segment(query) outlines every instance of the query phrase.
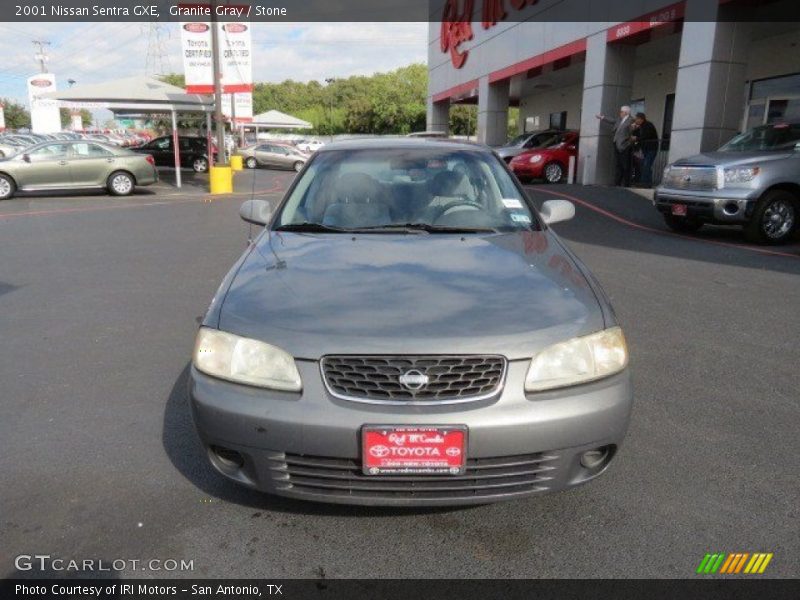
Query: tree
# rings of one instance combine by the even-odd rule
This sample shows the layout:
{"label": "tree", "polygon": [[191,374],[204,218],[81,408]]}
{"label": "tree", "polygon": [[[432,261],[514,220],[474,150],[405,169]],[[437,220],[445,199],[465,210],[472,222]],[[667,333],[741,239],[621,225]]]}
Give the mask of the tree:
{"label": "tree", "polygon": [[176,87],[185,88],[185,78],[184,74],[172,73],[160,75],[159,80],[165,83],[176,86]]}
{"label": "tree", "polygon": [[24,106],[8,98],[4,98],[0,101],[4,106],[4,114],[7,129],[11,129],[30,128],[31,124],[30,113]]}

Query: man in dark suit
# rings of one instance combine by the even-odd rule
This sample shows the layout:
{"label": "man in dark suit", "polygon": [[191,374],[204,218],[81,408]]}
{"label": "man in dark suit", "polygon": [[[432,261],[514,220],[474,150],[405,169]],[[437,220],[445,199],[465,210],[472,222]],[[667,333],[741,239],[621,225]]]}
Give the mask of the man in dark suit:
{"label": "man in dark suit", "polygon": [[613,140],[615,152],[615,163],[616,167],[615,180],[615,185],[628,187],[630,185],[631,173],[631,159],[632,151],[631,128],[633,124],[633,120],[631,117],[631,110],[629,106],[621,106],[619,113],[619,117],[616,121],[602,114],[595,115],[600,120],[613,125]]}
{"label": "man in dark suit", "polygon": [[640,168],[639,184],[643,187],[648,188],[652,187],[652,172],[653,164],[657,155],[659,146],[659,140],[657,131],[654,125],[646,119],[646,115],[640,111],[636,115],[632,132],[632,138],[636,148],[642,152],[642,158]]}

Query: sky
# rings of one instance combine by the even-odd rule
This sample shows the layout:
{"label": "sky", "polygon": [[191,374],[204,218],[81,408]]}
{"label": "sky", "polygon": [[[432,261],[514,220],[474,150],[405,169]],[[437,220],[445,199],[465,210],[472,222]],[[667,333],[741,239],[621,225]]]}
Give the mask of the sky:
{"label": "sky", "polygon": [[[80,83],[96,83],[115,78],[163,72],[183,72],[180,49],[179,23],[162,23],[157,36],[147,23],[0,23],[0,96],[14,99],[27,105],[25,78],[39,72],[39,65],[34,59],[36,49],[32,40],[50,40],[48,70],[56,75],[58,89],[66,89],[68,78]],[[278,82],[288,79],[306,81],[353,75],[365,75],[427,60],[427,23],[253,23],[254,81],[259,82]],[[157,48],[159,38],[164,62],[148,62],[148,47]]]}

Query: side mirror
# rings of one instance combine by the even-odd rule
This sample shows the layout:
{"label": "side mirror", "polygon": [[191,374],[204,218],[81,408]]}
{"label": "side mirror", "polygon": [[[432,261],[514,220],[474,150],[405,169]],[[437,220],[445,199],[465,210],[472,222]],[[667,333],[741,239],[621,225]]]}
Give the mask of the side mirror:
{"label": "side mirror", "polygon": [[575,208],[573,203],[565,200],[546,200],[539,211],[545,223],[549,225],[555,223],[572,219],[575,214]]}
{"label": "side mirror", "polygon": [[257,225],[266,226],[270,219],[272,211],[269,203],[263,200],[248,200],[243,203],[239,210],[240,217],[246,222]]}

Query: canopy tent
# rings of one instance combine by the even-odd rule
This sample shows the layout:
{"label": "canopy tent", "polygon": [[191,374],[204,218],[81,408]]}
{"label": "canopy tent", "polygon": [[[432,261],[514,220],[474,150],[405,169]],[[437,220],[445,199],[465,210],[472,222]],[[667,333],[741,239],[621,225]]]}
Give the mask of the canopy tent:
{"label": "canopy tent", "polygon": [[[177,187],[181,187],[180,161],[177,124],[177,113],[199,112],[206,114],[207,132],[211,131],[211,115],[214,110],[213,98],[185,93],[183,89],[152,78],[139,76],[131,77],[94,84],[77,85],[63,91],[44,93],[41,97],[57,100],[67,107],[81,108],[88,107],[105,108],[114,112],[134,112],[140,114],[169,113],[172,117],[172,130],[175,161]],[[209,158],[213,160],[212,154],[209,142]]]}
{"label": "canopy tent", "polygon": [[252,121],[246,125],[250,126],[254,126],[258,128],[273,129],[312,129],[313,125],[308,122],[276,110],[270,110],[254,116]]}

